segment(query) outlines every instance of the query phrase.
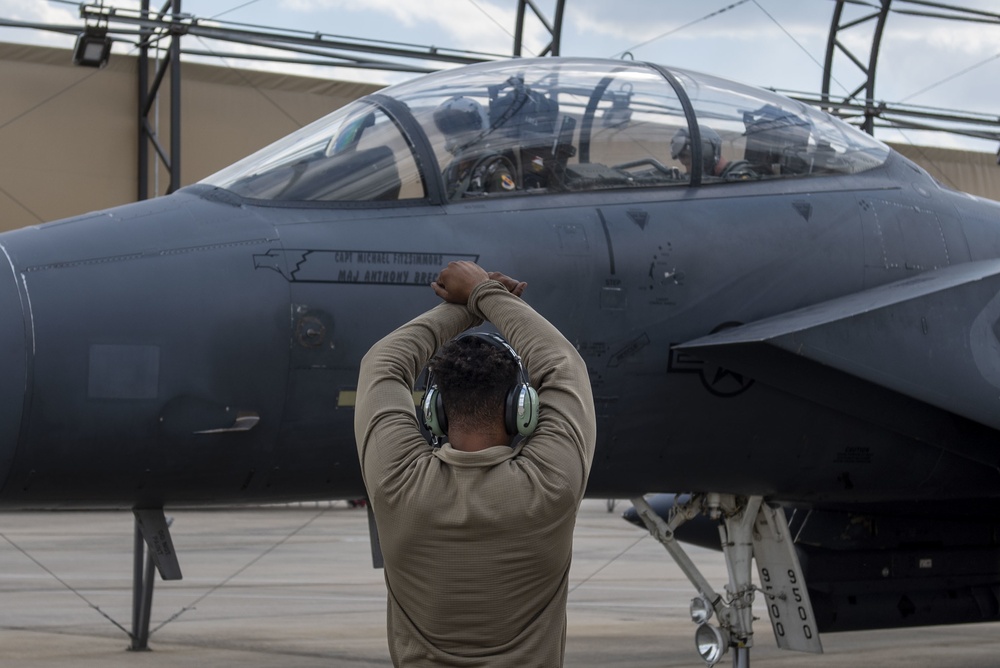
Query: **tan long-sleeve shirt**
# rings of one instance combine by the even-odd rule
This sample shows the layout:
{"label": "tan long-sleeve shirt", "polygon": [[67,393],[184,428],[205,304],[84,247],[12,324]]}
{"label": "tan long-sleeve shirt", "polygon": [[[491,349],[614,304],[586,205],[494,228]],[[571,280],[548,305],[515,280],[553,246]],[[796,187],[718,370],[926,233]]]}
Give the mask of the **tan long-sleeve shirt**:
{"label": "tan long-sleeve shirt", "polygon": [[[362,361],[356,407],[355,430],[363,474],[378,527],[388,593],[388,639],[395,666],[515,667],[520,668],[562,666],[565,643],[566,605],[575,516],[585,488],[594,451],[596,432],[593,400],[585,364],[573,346],[549,322],[495,281],[476,286],[466,307],[444,303],[404,325],[374,345]],[[483,318],[493,323],[521,355],[541,404],[536,432],[514,450],[503,443],[479,452],[457,451],[448,444],[433,450],[420,433],[412,397],[413,382],[438,347]]]}

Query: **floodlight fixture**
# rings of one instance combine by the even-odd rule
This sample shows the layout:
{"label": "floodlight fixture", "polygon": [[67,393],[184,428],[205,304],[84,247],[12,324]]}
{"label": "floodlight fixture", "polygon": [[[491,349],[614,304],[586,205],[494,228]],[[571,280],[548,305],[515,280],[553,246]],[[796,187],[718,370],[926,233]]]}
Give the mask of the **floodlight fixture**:
{"label": "floodlight fixture", "polygon": [[690,607],[690,615],[693,622],[697,624],[702,624],[706,622],[712,617],[713,611],[713,606],[706,596],[700,595],[691,600]]}
{"label": "floodlight fixture", "polygon": [[710,624],[702,624],[698,626],[695,635],[695,641],[697,650],[699,654],[709,668],[715,665],[722,657],[728,648],[728,644],[721,630]]}
{"label": "floodlight fixture", "polygon": [[107,65],[113,41],[104,27],[88,26],[78,36],[74,50],[73,61],[75,65],[98,68],[102,68]]}

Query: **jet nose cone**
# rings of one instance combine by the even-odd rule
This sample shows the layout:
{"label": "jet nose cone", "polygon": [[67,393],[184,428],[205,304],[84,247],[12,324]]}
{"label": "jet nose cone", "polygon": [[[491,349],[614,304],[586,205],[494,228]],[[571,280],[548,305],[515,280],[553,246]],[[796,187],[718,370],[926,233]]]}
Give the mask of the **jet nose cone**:
{"label": "jet nose cone", "polygon": [[0,244],[0,498],[3,492],[18,441],[22,413],[27,383],[27,358],[25,318],[15,270],[5,250]]}

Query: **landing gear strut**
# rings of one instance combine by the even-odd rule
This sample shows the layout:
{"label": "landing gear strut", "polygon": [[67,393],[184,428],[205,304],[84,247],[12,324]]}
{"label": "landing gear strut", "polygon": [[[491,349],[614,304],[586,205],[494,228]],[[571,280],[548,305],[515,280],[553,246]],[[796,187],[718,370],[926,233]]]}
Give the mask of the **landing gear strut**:
{"label": "landing gear strut", "polygon": [[[666,518],[660,516],[642,496],[631,499],[636,511],[648,530],[667,550],[698,592],[691,605],[691,618],[698,626],[695,636],[697,651],[708,666],[714,666],[731,647],[734,668],[749,668],[749,651],[753,644],[753,604],[757,590],[764,594],[778,646],[784,649],[821,653],[822,649],[805,583],[783,512],[764,503],[761,496],[742,497],[724,494],[693,495],[687,502],[673,504]],[[716,593],[673,536],[679,525],[703,513],[719,523],[720,538],[729,577],[724,596]],[[761,587],[753,585],[751,564],[756,559]],[[707,623],[714,613],[718,621],[717,627]]]}
{"label": "landing gear strut", "polygon": [[162,507],[151,509],[134,509],[135,529],[133,575],[133,598],[131,642],[128,650],[133,651],[148,651],[149,628],[156,569],[164,580],[177,580],[182,578],[181,572],[169,531],[170,520],[165,519]]}

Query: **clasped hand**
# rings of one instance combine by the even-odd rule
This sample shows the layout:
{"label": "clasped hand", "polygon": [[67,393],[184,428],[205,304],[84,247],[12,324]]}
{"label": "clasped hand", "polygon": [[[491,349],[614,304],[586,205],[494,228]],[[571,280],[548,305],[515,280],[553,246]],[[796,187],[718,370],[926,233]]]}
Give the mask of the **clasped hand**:
{"label": "clasped hand", "polygon": [[495,280],[499,282],[513,294],[520,297],[527,286],[527,282],[520,282],[499,272],[487,272],[472,261],[452,261],[439,274],[436,281],[431,284],[435,293],[445,301],[451,303],[466,305],[473,290],[476,286],[488,280]]}

